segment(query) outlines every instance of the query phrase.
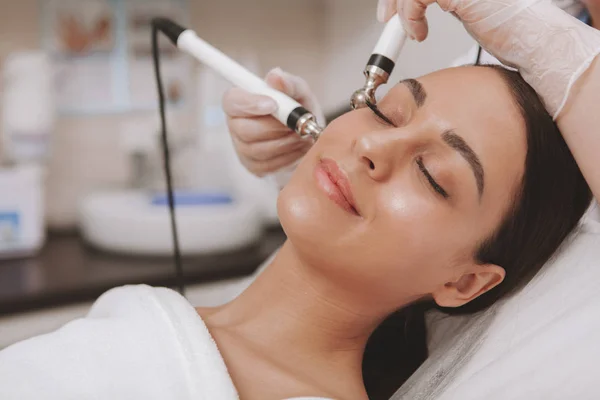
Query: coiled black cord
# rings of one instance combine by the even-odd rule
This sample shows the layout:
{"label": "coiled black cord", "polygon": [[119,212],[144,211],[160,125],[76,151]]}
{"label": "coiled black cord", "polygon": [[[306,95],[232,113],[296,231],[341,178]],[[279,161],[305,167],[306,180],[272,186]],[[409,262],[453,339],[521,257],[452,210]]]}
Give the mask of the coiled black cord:
{"label": "coiled black cord", "polygon": [[153,20],[152,27],[152,55],[159,100],[159,110],[161,122],[161,134],[164,164],[164,170],[166,178],[168,203],[170,217],[173,246],[173,255],[176,277],[176,285],[180,294],[184,295],[184,282],[182,262],[175,213],[175,206],[172,180],[170,164],[170,156],[168,144],[165,111],[165,104],[164,91],[161,77],[159,60],[160,56],[158,42],[158,33],[161,27]]}

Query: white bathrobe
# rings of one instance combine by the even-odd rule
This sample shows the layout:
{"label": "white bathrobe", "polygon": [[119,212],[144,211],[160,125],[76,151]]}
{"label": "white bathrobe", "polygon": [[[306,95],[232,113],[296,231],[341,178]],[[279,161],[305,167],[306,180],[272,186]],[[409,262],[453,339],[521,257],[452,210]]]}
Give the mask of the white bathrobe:
{"label": "white bathrobe", "polygon": [[187,300],[173,290],[142,285],[118,287],[105,293],[95,302],[87,316],[69,323],[57,331],[20,342],[0,351],[0,400],[38,400],[42,399],[79,400],[103,399],[184,400],[220,400],[237,399],[238,395],[215,343],[202,320]]}

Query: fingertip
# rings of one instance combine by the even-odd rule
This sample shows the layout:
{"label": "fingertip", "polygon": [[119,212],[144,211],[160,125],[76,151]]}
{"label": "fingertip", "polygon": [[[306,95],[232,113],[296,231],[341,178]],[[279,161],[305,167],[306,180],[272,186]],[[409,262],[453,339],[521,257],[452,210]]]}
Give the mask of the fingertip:
{"label": "fingertip", "polygon": [[265,81],[269,86],[279,91],[286,92],[286,83],[285,74],[281,68],[278,67],[271,70],[267,75]]}
{"label": "fingertip", "polygon": [[223,95],[221,99],[221,103],[225,113],[232,117],[236,117],[238,113],[239,105],[242,103],[244,103],[246,98],[251,95],[246,91],[238,87],[233,87],[226,90]]}
{"label": "fingertip", "polygon": [[254,94],[246,91],[240,88],[235,87],[228,90],[224,95],[222,99],[222,104],[224,112],[230,117],[236,118],[237,117],[247,117],[267,115],[274,113],[277,109],[278,105],[273,99],[267,96]]}
{"label": "fingertip", "polygon": [[414,30],[414,37],[417,42],[422,42],[427,38],[428,34],[428,25],[426,20],[421,22],[417,24]]}
{"label": "fingertip", "polygon": [[281,77],[283,70],[279,67],[274,67],[276,68],[272,68],[267,74],[265,80],[273,79],[276,78]]}
{"label": "fingertip", "polygon": [[296,98],[298,89],[297,86],[298,83],[294,76],[279,68],[279,69],[272,74],[269,80],[267,80],[267,84],[273,88],[284,93],[293,98]]}
{"label": "fingertip", "polygon": [[386,5],[384,0],[379,0],[377,8],[377,20],[381,23],[385,22],[386,10]]}
{"label": "fingertip", "polygon": [[377,8],[377,20],[382,23],[387,23],[396,12],[394,8],[395,4],[395,0],[379,0]]}
{"label": "fingertip", "polygon": [[277,109],[278,105],[277,105],[276,101],[269,97],[265,96],[261,96],[255,104],[255,109],[256,114],[261,115],[266,115],[274,113]]}
{"label": "fingertip", "polygon": [[424,41],[428,35],[428,24],[426,18],[422,18],[417,20],[405,19],[403,20],[404,28],[406,34],[408,38],[415,41],[420,42]]}

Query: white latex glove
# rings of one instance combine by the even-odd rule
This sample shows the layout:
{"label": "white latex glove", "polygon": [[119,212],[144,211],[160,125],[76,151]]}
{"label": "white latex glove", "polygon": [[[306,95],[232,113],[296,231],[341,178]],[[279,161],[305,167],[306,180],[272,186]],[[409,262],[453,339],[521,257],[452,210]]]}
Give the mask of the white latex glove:
{"label": "white latex glove", "polygon": [[[278,108],[274,100],[266,96],[253,94],[237,87],[228,90],[223,96],[223,107],[228,119],[228,126],[236,151],[241,162],[250,172],[260,177],[273,173],[279,172],[283,177],[276,178],[278,184],[282,186],[286,183],[288,170],[293,170],[303,155],[309,150],[313,143],[312,138],[303,139],[294,132],[270,115]],[[312,112],[320,124],[324,124],[324,117],[318,102],[305,81],[301,78],[283,71],[279,68],[275,68],[268,73],[265,80],[272,87],[290,96]]]}
{"label": "white latex glove", "polygon": [[[547,1],[541,0],[437,0],[438,5],[444,10],[450,12],[461,20],[469,33],[480,43],[483,48],[507,65],[516,67],[527,82],[533,87],[543,100],[549,113],[556,119],[566,103],[570,90],[575,82],[589,66],[600,50],[600,32],[588,26]],[[420,42],[426,38],[428,29],[425,11],[436,0],[379,0],[378,9],[378,18],[383,21],[388,20],[396,11],[400,16],[409,35]]]}

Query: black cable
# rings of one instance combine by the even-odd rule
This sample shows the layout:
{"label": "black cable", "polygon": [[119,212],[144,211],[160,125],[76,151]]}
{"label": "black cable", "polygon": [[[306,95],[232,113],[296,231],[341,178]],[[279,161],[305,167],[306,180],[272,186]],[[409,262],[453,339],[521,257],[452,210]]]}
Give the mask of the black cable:
{"label": "black cable", "polygon": [[482,53],[482,47],[480,46],[478,46],[477,56],[476,58],[475,65],[480,65],[480,60]]}
{"label": "black cable", "polygon": [[168,202],[173,242],[173,254],[176,276],[176,283],[179,293],[184,295],[184,283],[182,263],[179,242],[176,220],[173,189],[170,164],[170,158],[167,135],[165,112],[165,104],[164,91],[160,71],[158,39],[159,26],[153,22],[152,27],[152,55],[153,61],[159,100],[159,108],[161,123],[161,135],[163,151],[164,165],[164,169],[166,178]]}

